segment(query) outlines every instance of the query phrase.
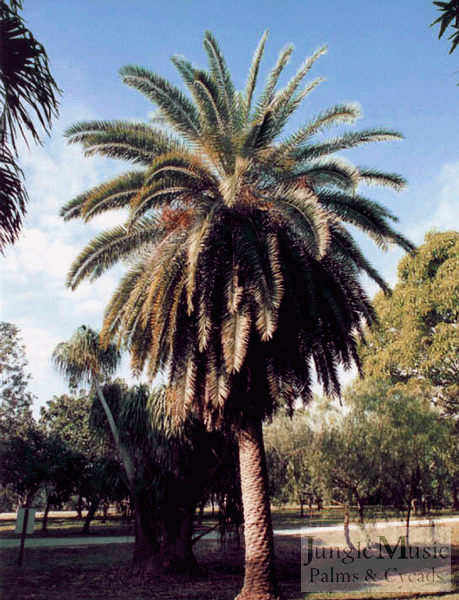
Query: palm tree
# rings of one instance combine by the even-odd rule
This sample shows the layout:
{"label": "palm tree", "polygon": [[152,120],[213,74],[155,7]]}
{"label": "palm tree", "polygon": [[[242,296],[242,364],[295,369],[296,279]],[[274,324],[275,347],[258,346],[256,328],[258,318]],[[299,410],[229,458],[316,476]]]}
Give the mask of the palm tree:
{"label": "palm tree", "polygon": [[50,72],[46,51],[27,28],[17,11],[23,6],[19,0],[10,0],[9,7],[5,0],[0,0],[0,250],[17,239],[26,209],[27,194],[22,182],[22,172],[16,162],[17,154],[16,138],[19,131],[26,142],[28,133],[36,143],[40,141],[39,133],[31,115],[35,116],[47,134],[53,117],[57,115],[59,89]]}
{"label": "palm tree", "polygon": [[238,435],[245,532],[245,581],[239,599],[280,598],[274,562],[274,550],[261,422],[283,404],[292,410],[297,399],[310,399],[314,372],[327,394],[339,394],[338,366],[359,365],[356,342],[364,324],[371,324],[376,316],[358,278],[363,271],[387,291],[387,285],[362,254],[346,225],[350,225],[369,235],[382,249],[392,242],[411,252],[414,246],[388,224],[395,219],[387,209],[356,192],[361,184],[378,184],[401,190],[406,183],[400,176],[353,165],[335,155],[338,151],[377,141],[400,140],[399,133],[382,129],[345,132],[328,140],[314,137],[332,126],[353,123],[361,113],[355,104],[342,104],[326,110],[289,135],[281,136],[290,117],[321,79],[300,86],[324,48],[317,50],[280,91],[276,86],[294,48],[290,45],[283,49],[258,99],[253,98],[267,33],[262,38],[253,58],[244,92],[236,91],[216,39],[207,31],[203,44],[209,60],[209,70],[197,68],[181,56],[171,58],[189,91],[190,97],[158,75],[134,65],[122,68],[121,79],[157,105],[159,114],[152,123],[94,122],[76,124],[68,132],[69,142],[82,144],[87,155],[99,154],[120,158],[140,166],[68,202],[61,211],[65,219],[90,218],[108,209],[129,209],[127,223],[102,233],[75,259],[67,283],[73,289],[85,278],[95,278],[116,263],[127,260],[130,266],[106,308],[102,336],[105,344],[115,340],[130,350],[134,372],[146,370],[151,379],[161,372],[168,381],[167,408],[172,422],[182,423],[189,414],[202,419],[210,430],[231,422]]}
{"label": "palm tree", "polygon": [[89,327],[83,325],[79,327],[68,341],[59,343],[53,351],[52,359],[56,368],[70,384],[75,386],[79,383],[88,383],[94,387],[105,412],[115,443],[119,447],[119,433],[112,413],[102,391],[101,380],[114,374],[120,363],[121,357],[117,348],[113,344],[102,349],[98,333]]}
{"label": "palm tree", "polygon": [[[73,385],[86,382],[93,386],[104,412],[107,422],[125,471],[132,502],[134,506],[136,540],[134,554],[134,562],[138,562],[155,553],[157,549],[146,527],[136,491],[136,467],[132,452],[126,442],[127,438],[117,422],[119,417],[110,405],[106,397],[102,383],[107,377],[114,374],[120,362],[121,356],[115,345],[111,344],[103,348],[100,343],[99,334],[88,326],[80,326],[68,341],[59,343],[53,351],[53,361],[58,371]],[[116,386],[115,396],[122,393]]]}

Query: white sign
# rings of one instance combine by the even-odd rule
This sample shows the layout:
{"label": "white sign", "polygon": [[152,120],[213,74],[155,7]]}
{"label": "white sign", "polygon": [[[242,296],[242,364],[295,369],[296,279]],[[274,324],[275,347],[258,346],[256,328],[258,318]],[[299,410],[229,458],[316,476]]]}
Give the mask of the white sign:
{"label": "white sign", "polygon": [[29,509],[19,508],[17,514],[16,524],[15,529],[15,534],[22,534],[23,527],[24,521],[25,511],[28,510],[28,515],[27,528],[26,533],[30,534],[34,532],[35,521],[35,517],[36,509],[30,508]]}

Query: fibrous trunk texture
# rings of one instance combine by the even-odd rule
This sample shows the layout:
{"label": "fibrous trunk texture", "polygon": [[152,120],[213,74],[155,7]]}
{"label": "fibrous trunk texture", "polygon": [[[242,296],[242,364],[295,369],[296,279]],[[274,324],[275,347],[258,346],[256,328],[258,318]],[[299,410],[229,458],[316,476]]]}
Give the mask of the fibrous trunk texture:
{"label": "fibrous trunk texture", "polygon": [[243,588],[236,600],[268,600],[281,599],[282,595],[279,589],[275,565],[273,532],[268,491],[268,480],[261,421],[248,423],[239,431],[239,453],[242,497],[244,517],[245,563],[245,574]]}

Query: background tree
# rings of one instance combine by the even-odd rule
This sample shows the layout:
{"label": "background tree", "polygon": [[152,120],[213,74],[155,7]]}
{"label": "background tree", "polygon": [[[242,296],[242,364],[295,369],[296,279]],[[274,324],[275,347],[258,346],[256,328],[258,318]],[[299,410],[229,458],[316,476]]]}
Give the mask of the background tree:
{"label": "background tree", "polygon": [[382,433],[380,439],[369,452],[379,463],[379,497],[387,503],[395,504],[397,508],[405,510],[408,536],[410,518],[413,508],[424,513],[427,507],[443,500],[443,483],[447,481],[448,471],[447,459],[451,446],[455,446],[455,440],[451,438],[451,428],[425,396],[421,387],[416,394],[413,386],[409,387],[402,384],[394,385],[387,381],[365,381],[351,389],[349,395],[352,399],[353,411],[363,412],[369,423],[374,419],[378,422]]}
{"label": "background tree", "polygon": [[[94,490],[98,491],[104,485],[99,482],[91,483],[91,476],[99,479],[106,470],[96,466],[108,461],[111,463],[116,455],[116,449],[111,437],[109,443],[98,435],[91,423],[91,413],[94,400],[89,393],[83,390],[70,395],[64,394],[55,397],[42,407],[38,425],[41,431],[48,437],[58,437],[78,460],[75,464],[79,467],[73,476],[73,491],[78,497],[76,508],[78,516],[82,519],[82,510],[84,500],[89,505],[94,504],[93,500]],[[88,530],[92,517],[86,520],[85,526]]]}
{"label": "background tree", "polygon": [[375,414],[371,415],[361,410],[355,409],[343,414],[332,424],[325,424],[320,430],[316,431],[315,450],[315,459],[312,463],[312,470],[316,477],[321,478],[322,484],[329,492],[333,499],[348,507],[356,503],[358,511],[360,524],[364,526],[364,516],[365,506],[377,495],[381,480],[380,476],[384,457],[381,453],[381,446],[384,435],[382,422]]}
{"label": "background tree", "polygon": [[95,455],[105,452],[106,444],[95,434],[91,422],[91,414],[94,397],[87,391],[83,389],[75,394],[62,394],[54,397],[41,407],[40,412],[39,426],[47,436],[57,435],[70,448],[76,452],[87,455]]}
{"label": "background tree", "polygon": [[[133,457],[126,446],[123,434],[116,421],[116,417],[105,396],[102,389],[102,382],[115,372],[121,358],[120,354],[116,347],[112,344],[104,348],[100,344],[99,334],[87,326],[80,326],[69,340],[58,344],[53,352],[53,360],[56,367],[73,386],[77,382],[83,383],[87,382],[92,386],[102,407],[119,457],[122,463],[133,502],[136,502],[135,484],[136,472]],[[149,542],[142,527],[140,510],[136,506],[136,546],[135,557],[144,555],[146,546]],[[150,553],[155,553],[153,548]],[[98,509],[96,505],[94,512]]]}
{"label": "background tree", "polygon": [[420,386],[424,386],[424,393],[434,401],[440,402],[444,410],[452,414],[458,414],[459,408],[459,233],[450,231],[445,233],[431,232],[425,236],[425,243],[419,247],[416,255],[403,258],[398,265],[398,281],[391,296],[377,295],[374,302],[378,317],[378,324],[367,336],[367,344],[361,348],[365,376],[376,379],[388,378],[391,383],[406,383],[418,390]]}
{"label": "background tree", "polygon": [[2,441],[0,448],[0,482],[2,486],[7,487],[14,493],[10,496],[12,509],[18,506],[30,507],[43,485],[49,471],[54,465],[49,454],[49,441],[43,433],[33,425],[19,435],[12,435],[6,440]]}
{"label": "background tree", "polygon": [[413,246],[389,226],[394,217],[383,207],[356,192],[359,184],[380,184],[401,190],[405,182],[400,176],[347,164],[334,153],[370,142],[401,139],[398,134],[381,128],[348,133],[326,140],[313,138],[330,126],[354,122],[360,113],[357,105],[345,104],[329,108],[287,137],[280,137],[291,115],[320,80],[299,87],[324,48],[309,57],[281,91],[275,88],[294,48],[290,45],[284,48],[256,103],[253,95],[267,35],[255,53],[244,92],[236,92],[225,61],[213,34],[206,32],[203,44],[209,58],[209,71],[196,68],[183,57],[172,57],[192,99],[161,77],[140,67],[127,66],[121,72],[124,81],[158,105],[160,126],[115,122],[79,123],[68,131],[70,142],[81,142],[88,154],[99,153],[147,166],[148,170],[131,172],[72,200],[62,211],[65,218],[80,217],[87,219],[110,208],[130,208],[128,224],[103,233],[84,250],[71,267],[68,283],[74,289],[85,277],[96,277],[121,259],[130,259],[132,266],[107,306],[103,330],[104,341],[119,340],[131,351],[133,368],[140,373],[145,366],[150,377],[165,372],[169,380],[167,408],[179,423],[191,415],[201,418],[209,429],[230,421],[238,431],[246,555],[244,587],[239,598],[278,597],[262,429],[262,421],[282,404],[291,409],[298,396],[306,400],[311,396],[312,364],[326,392],[339,393],[337,366],[358,363],[355,335],[363,322],[372,322],[374,313],[358,278],[363,271],[387,290],[386,284],[361,253],[345,225],[357,226],[383,247],[390,241],[409,251]]}
{"label": "background tree", "polygon": [[47,532],[48,517],[51,507],[58,509],[62,509],[64,503],[68,502],[71,496],[78,488],[77,483],[79,479],[85,459],[84,455],[74,451],[58,436],[53,435],[44,437],[41,452],[44,475],[42,488],[45,496],[45,503],[42,521],[42,531]]}
{"label": "background tree", "polygon": [[19,329],[11,323],[1,322],[0,327],[0,440],[13,435],[18,435],[32,425],[32,405],[34,397],[28,388],[31,376],[26,370],[28,365],[24,346],[20,337]]}
{"label": "background tree", "polygon": [[51,74],[46,50],[26,27],[18,12],[22,7],[22,2],[18,0],[0,0],[0,251],[4,250],[5,245],[12,243],[17,239],[26,209],[27,194],[22,182],[22,172],[17,163],[17,138],[19,133],[27,143],[29,135],[35,143],[40,141],[38,130],[34,122],[34,117],[48,134],[52,119],[58,115],[58,87]]}
{"label": "background tree", "polygon": [[300,505],[300,517],[304,518],[304,508],[307,503],[311,510],[314,503],[321,507],[322,495],[321,477],[314,477],[312,466],[313,458],[316,453],[315,442],[315,432],[311,426],[310,410],[297,410],[294,419],[290,416],[281,412],[275,415],[270,423],[265,426],[264,432],[270,483],[271,498],[280,503],[291,502]]}

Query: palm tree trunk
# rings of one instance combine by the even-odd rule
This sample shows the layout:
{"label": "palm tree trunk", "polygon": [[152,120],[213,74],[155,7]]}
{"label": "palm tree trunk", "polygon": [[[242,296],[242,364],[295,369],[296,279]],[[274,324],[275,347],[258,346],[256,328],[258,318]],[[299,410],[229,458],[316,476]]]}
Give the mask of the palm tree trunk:
{"label": "palm tree trunk", "polygon": [[142,504],[137,493],[131,490],[131,498],[134,511],[135,527],[135,542],[133,560],[133,564],[140,564],[146,561],[159,552],[160,546],[152,524],[145,515],[145,511],[142,508]]}
{"label": "palm tree trunk", "polygon": [[261,420],[257,422],[248,422],[239,432],[239,454],[244,522],[245,556],[245,574],[243,588],[236,600],[271,600],[283,598],[278,586],[275,564],[273,532],[269,500],[267,468],[263,440],[262,425]]}
{"label": "palm tree trunk", "polygon": [[101,385],[98,377],[94,375],[93,379],[99,399],[106,415],[107,419],[109,423],[110,429],[114,438],[116,446],[119,450],[120,444],[119,433],[111,410],[110,409],[102,391]]}

